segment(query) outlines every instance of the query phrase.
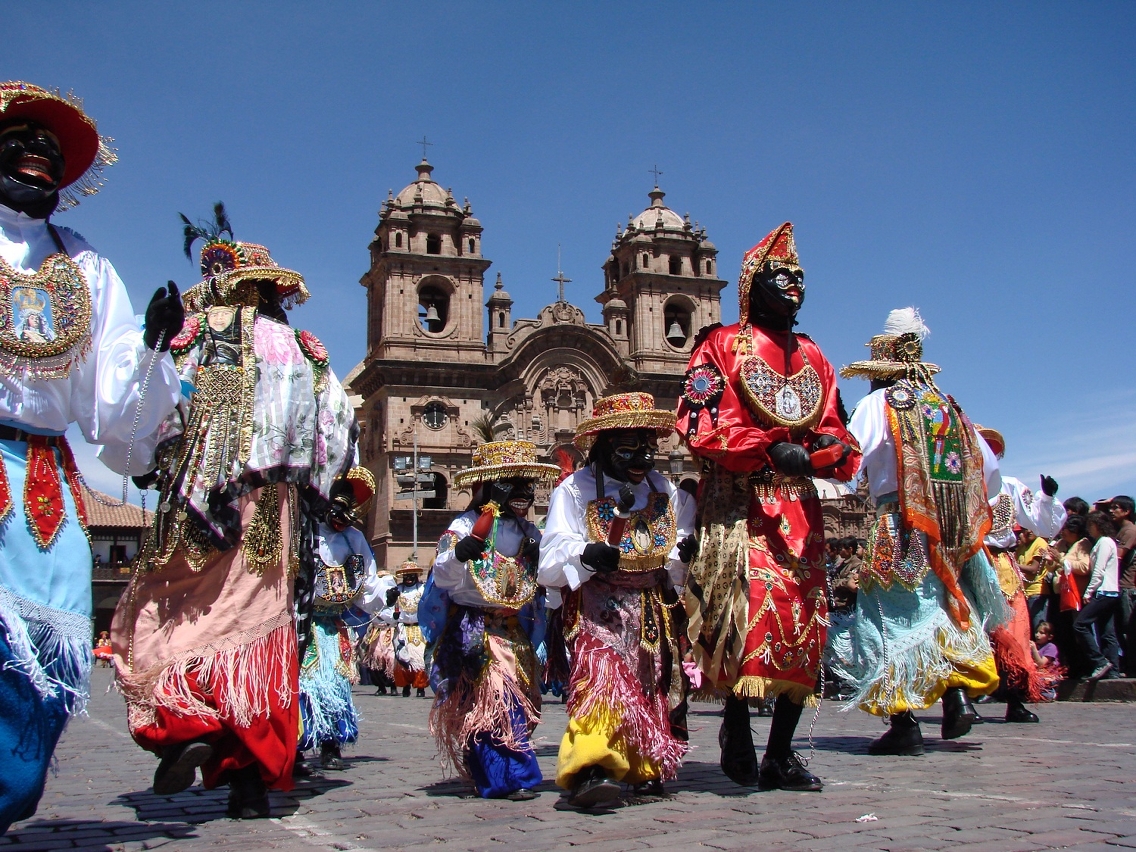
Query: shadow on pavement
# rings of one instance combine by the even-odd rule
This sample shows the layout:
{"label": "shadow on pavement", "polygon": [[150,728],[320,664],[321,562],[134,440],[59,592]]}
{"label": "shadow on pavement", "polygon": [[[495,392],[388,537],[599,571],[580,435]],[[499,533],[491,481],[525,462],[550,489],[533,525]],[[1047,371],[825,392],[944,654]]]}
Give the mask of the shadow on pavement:
{"label": "shadow on pavement", "polygon": [[[0,840],[0,848],[5,848],[9,840],[11,848],[29,852],[36,850],[57,850],[66,842],[74,843],[76,848],[87,850],[106,850],[121,849],[124,842],[137,842],[159,838],[186,839],[199,837],[193,827],[184,823],[135,823],[116,821],[77,820],[32,820],[12,827]],[[106,834],[105,840],[100,836],[102,832]]]}
{"label": "shadow on pavement", "polygon": [[[121,794],[112,803],[132,808],[139,820],[149,821],[173,818],[190,825],[228,818],[226,812],[229,791],[227,785],[210,791],[196,785],[185,792],[170,796],[160,796],[149,790]],[[293,790],[287,792],[268,791],[272,817],[281,817],[295,814],[300,802],[320,796],[331,790],[351,785],[350,780],[314,776],[297,782]]]}

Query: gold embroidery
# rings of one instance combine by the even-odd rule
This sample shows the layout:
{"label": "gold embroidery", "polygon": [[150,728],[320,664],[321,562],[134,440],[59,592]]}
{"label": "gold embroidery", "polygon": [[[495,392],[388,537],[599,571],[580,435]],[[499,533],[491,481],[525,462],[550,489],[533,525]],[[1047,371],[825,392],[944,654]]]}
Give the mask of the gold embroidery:
{"label": "gold embroidery", "polygon": [[801,370],[789,377],[783,376],[775,370],[761,357],[751,355],[742,359],[739,374],[746,398],[758,415],[768,422],[787,427],[795,431],[802,431],[816,425],[822,415],[823,385],[816,371],[807,360]]}
{"label": "gold embroidery", "polygon": [[63,253],[56,253],[47,257],[36,273],[20,273],[0,257],[0,372],[9,376],[26,375],[36,379],[60,379],[68,377],[72,366],[84,358],[91,346],[91,298],[85,275],[72,259]]}
{"label": "gold embroidery", "polygon": [[252,518],[243,536],[242,547],[245,556],[247,568],[250,572],[262,577],[267,570],[280,563],[283,552],[283,540],[280,522],[280,506],[276,483],[271,483],[263,487]]}

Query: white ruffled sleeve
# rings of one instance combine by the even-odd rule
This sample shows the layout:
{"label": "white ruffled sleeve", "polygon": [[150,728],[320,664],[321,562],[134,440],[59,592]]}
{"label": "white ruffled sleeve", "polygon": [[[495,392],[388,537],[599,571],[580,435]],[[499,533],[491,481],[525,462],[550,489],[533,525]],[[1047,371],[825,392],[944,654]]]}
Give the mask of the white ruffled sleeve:
{"label": "white ruffled sleeve", "polygon": [[570,586],[574,591],[595,574],[592,570],[582,565],[580,558],[589,540],[584,523],[584,507],[582,499],[573,481],[574,475],[559,485],[552,493],[540,550],[538,582],[547,588]]}

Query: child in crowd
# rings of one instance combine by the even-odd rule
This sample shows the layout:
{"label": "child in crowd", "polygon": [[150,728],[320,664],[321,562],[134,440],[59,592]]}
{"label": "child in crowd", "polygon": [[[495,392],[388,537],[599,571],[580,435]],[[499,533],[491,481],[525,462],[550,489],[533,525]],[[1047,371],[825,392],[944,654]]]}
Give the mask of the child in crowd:
{"label": "child in crowd", "polygon": [[[1053,628],[1048,621],[1041,621],[1037,627],[1030,648],[1033,659],[1039,669],[1055,670],[1059,666],[1057,645],[1053,642]],[[1055,700],[1055,690],[1048,689],[1043,697],[1047,700]]]}

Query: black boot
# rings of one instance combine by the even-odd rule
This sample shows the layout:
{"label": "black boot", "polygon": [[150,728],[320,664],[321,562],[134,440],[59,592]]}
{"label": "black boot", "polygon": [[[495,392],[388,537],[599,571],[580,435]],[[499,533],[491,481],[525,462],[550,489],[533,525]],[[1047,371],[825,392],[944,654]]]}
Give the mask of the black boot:
{"label": "black boot", "polygon": [[254,764],[247,767],[230,772],[229,780],[230,790],[227,813],[230,818],[238,819],[268,818],[270,810],[266,787],[260,775],[258,764]]}
{"label": "black boot", "polygon": [[208,760],[214,753],[210,744],[199,741],[193,741],[185,744],[167,747],[155,772],[153,783],[154,792],[159,795],[168,796],[181,792],[192,786],[195,780],[196,768]]}
{"label": "black boot", "polygon": [[422,698],[427,698],[425,688],[418,688],[416,692],[417,697]]}
{"label": "black boot", "polygon": [[1005,717],[1005,721],[1009,723],[1039,723],[1039,717],[1025,707],[1021,699],[1018,695],[1011,694],[1007,696],[1007,708]]}
{"label": "black boot", "polygon": [[667,798],[662,780],[657,778],[642,782],[634,785],[632,789],[632,795],[642,803],[657,801]]}
{"label": "black boot", "polygon": [[305,754],[303,750],[298,748],[296,752],[292,774],[293,779],[310,777],[314,774],[312,768],[307,762]]}
{"label": "black boot", "polygon": [[321,749],[320,762],[323,769],[331,771],[342,771],[345,767],[339,745],[336,741],[321,742]]}
{"label": "black boot", "polygon": [[411,685],[407,685],[403,687],[402,693],[402,697],[407,698],[410,696]]}
{"label": "black boot", "polygon": [[942,698],[943,708],[943,716],[941,730],[941,735],[944,740],[954,739],[964,736],[969,732],[977,714],[963,688],[953,688],[946,691]]}
{"label": "black boot", "polygon": [[621,789],[619,784],[609,779],[604,769],[599,766],[591,766],[578,773],[569,800],[569,804],[582,808],[589,808],[613,803],[620,798]]}
{"label": "black boot", "polygon": [[719,742],[721,750],[720,766],[724,774],[736,783],[743,786],[752,786],[757,783],[759,768],[751,730],[748,704],[746,699],[730,695],[726,699],[719,736]]}
{"label": "black boot", "polygon": [[890,718],[890,727],[886,733],[869,744],[867,752],[871,755],[891,755],[916,756],[924,754],[924,745],[919,724],[912,712],[908,711],[900,714],[893,714]]}
{"label": "black boot", "polygon": [[823,784],[819,778],[807,770],[805,761],[794,751],[785,756],[772,756],[767,753],[763,758],[760,767],[757,786],[762,790],[779,789],[790,791],[821,791]]}

